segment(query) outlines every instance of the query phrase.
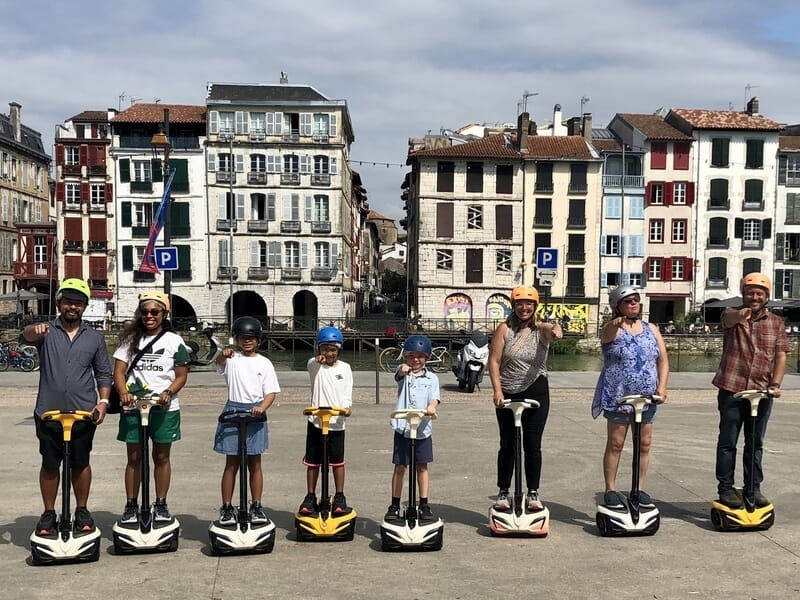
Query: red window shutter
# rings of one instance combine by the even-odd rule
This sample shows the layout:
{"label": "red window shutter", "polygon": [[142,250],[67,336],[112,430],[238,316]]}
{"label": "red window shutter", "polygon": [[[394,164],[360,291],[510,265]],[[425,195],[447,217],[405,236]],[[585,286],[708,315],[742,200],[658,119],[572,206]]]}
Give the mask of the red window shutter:
{"label": "red window shutter", "polygon": [[89,241],[100,241],[102,242],[107,241],[107,222],[105,218],[89,218]]}
{"label": "red window shutter", "polygon": [[88,165],[89,163],[88,159],[89,155],[88,149],[89,151],[88,145],[81,145],[79,151],[79,161],[81,166]]}
{"label": "red window shutter", "polygon": [[62,180],[61,182],[56,182],[56,200],[64,202],[65,198],[65,184]]}
{"label": "red window shutter", "polygon": [[65,153],[63,144],[57,144],[55,150],[55,155],[56,165],[64,165],[64,159]]}
{"label": "red window shutter", "polygon": [[107,256],[89,256],[89,278],[93,279],[106,280],[108,279]]}
{"label": "red window shutter", "polygon": [[648,206],[651,204],[652,192],[652,182],[647,182],[646,186],[645,201],[645,205]]}
{"label": "red window shutter", "polygon": [[113,202],[113,183],[106,183],[105,186],[105,198],[108,204],[114,203]]}
{"label": "red window shutter", "polygon": [[662,276],[661,281],[672,281],[672,258],[664,258],[662,262]]}
{"label": "red window shutter", "polygon": [[651,169],[666,169],[666,155],[667,146],[666,142],[651,142]]}
{"label": "red window shutter", "polygon": [[677,142],[673,144],[673,168],[676,170],[688,170],[689,166],[689,143],[679,143]]}
{"label": "red window shutter", "polygon": [[663,198],[665,206],[670,206],[673,204],[674,186],[674,182],[664,182],[664,189]]}
{"label": "red window shutter", "polygon": [[692,206],[695,201],[695,182],[686,182],[686,195],[687,193],[686,201],[687,205]]}
{"label": "red window shutter", "polygon": [[82,203],[88,204],[90,199],[90,188],[88,182],[81,182],[80,187],[80,194]]}
{"label": "red window shutter", "polygon": [[96,139],[98,136],[98,126],[96,123],[92,123],[91,126],[91,135],[92,139]]}
{"label": "red window shutter", "polygon": [[684,277],[686,281],[692,281],[693,279],[694,268],[693,267],[693,262],[690,257],[684,257]]}
{"label": "red window shutter", "polygon": [[82,256],[64,256],[64,278],[83,278],[82,269]]}
{"label": "red window shutter", "polygon": [[64,238],[68,241],[82,241],[83,238],[82,233],[82,222],[80,217],[64,217]]}

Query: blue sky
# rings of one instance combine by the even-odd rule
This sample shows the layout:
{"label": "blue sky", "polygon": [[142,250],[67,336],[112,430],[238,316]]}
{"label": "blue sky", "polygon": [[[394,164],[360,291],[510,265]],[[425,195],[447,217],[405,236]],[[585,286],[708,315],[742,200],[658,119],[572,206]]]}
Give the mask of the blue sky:
{"label": "blue sky", "polygon": [[[351,149],[354,160],[404,164],[409,137],[475,122],[516,122],[517,105],[526,90],[539,94],[528,99],[528,111],[539,124],[551,119],[554,104],[562,104],[564,118],[578,114],[582,95],[591,98],[584,110],[592,112],[595,126],[607,124],[615,112],[650,113],[661,107],[743,109],[746,85],[760,100],[761,113],[780,122],[800,123],[800,7],[794,2],[721,0],[655,2],[651,0],[567,0],[557,3],[488,0],[379,2],[358,0],[335,3],[313,0],[302,2],[146,0],[123,4],[91,0],[15,2],[0,0],[0,112],[8,113],[7,102],[22,103],[24,124],[39,130],[50,149],[55,125],[83,110],[113,107],[129,107],[131,96],[149,102],[204,104],[206,82],[277,83],[282,70],[288,73],[291,84],[310,84],[329,97],[347,100],[357,138]],[[391,217],[402,218],[400,187],[406,167],[356,165],[367,188],[371,207]]]}

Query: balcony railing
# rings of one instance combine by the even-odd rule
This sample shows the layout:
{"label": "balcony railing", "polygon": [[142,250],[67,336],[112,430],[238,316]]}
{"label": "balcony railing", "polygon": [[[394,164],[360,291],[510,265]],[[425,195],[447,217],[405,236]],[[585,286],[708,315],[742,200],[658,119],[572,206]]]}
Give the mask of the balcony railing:
{"label": "balcony railing", "polygon": [[282,141],[284,142],[295,143],[299,142],[299,130],[294,129],[282,135]]}
{"label": "balcony railing", "polygon": [[106,174],[106,165],[90,165],[88,168],[88,172],[90,176],[101,176]]}
{"label": "balcony railing", "polygon": [[281,233],[301,233],[301,222],[298,220],[292,220],[290,221],[281,221],[280,227]]}
{"label": "balcony railing", "polygon": [[319,267],[315,267],[311,269],[311,277],[312,281],[330,281],[333,277],[334,273],[334,269],[328,268]]}
{"label": "balcony railing", "polygon": [[585,217],[569,217],[567,221],[567,229],[584,229],[586,226],[586,221]]}
{"label": "balcony railing", "polygon": [[553,222],[551,215],[542,215],[544,216],[534,215],[534,226],[547,227],[552,227]]}
{"label": "balcony railing", "polygon": [[130,181],[130,189],[131,193],[152,193],[153,189],[152,181]]}
{"label": "balcony railing", "polygon": [[331,233],[331,225],[330,221],[311,221],[311,233]]}
{"label": "balcony railing", "polygon": [[29,278],[33,277],[50,278],[51,272],[54,276],[57,272],[56,266],[45,262],[35,262],[31,261],[21,262],[14,262],[14,276],[17,278]]}
{"label": "balcony railing", "polygon": [[786,264],[800,264],[800,249],[794,248],[796,249],[789,249],[784,252],[784,257],[782,262]]}
{"label": "balcony railing", "polygon": [[763,249],[763,240],[759,239],[760,240],[744,240],[743,238],[741,246],[742,250],[759,250]]}
{"label": "balcony railing", "polygon": [[708,200],[707,209],[710,210],[730,210],[730,199],[728,198],[722,199],[716,198],[712,198]]}
{"label": "balcony railing", "polygon": [[707,249],[729,249],[729,238],[722,239],[720,238],[707,238]]}
{"label": "balcony railing", "polygon": [[760,211],[764,210],[764,203],[763,199],[756,200],[752,200],[744,199],[742,206],[742,210],[750,211],[751,210],[756,211]]}
{"label": "balcony railing", "polygon": [[265,142],[266,137],[264,132],[255,132],[251,131],[249,135],[250,141],[254,143],[261,143]]}
{"label": "balcony railing", "polygon": [[[120,147],[130,149],[144,149],[151,150],[151,146],[152,136],[132,135],[120,135]],[[200,150],[199,138],[195,136],[177,136],[169,135],[171,150]]]}
{"label": "balcony railing", "polygon": [[248,184],[267,184],[267,172],[248,172]]}
{"label": "balcony railing", "polygon": [[581,285],[577,286],[573,285],[567,285],[566,287],[565,296],[580,297],[585,295],[585,286]]}
{"label": "balcony railing", "polygon": [[581,194],[585,194],[588,190],[588,186],[586,182],[570,182],[568,188],[568,193]]}
{"label": "balcony railing", "polygon": [[105,202],[101,203],[90,203],[89,206],[89,212],[106,212],[107,206]]}
{"label": "balcony railing", "polygon": [[580,264],[585,263],[585,259],[586,255],[585,251],[568,251],[567,253],[566,262],[569,264]]}
{"label": "balcony railing", "polygon": [[267,233],[269,229],[269,222],[265,220],[248,220],[247,225],[247,231],[250,232]]}
{"label": "balcony railing", "polygon": [[301,278],[301,268],[283,268],[281,271],[281,279],[285,281],[299,281]]}
{"label": "balcony railing", "polygon": [[81,210],[81,205],[80,201],[76,201],[78,202],[69,202],[65,203],[64,208],[65,211],[71,211],[80,212]]}
{"label": "balcony railing", "polygon": [[330,186],[331,178],[330,174],[315,173],[311,175],[311,185],[326,186]]}
{"label": "balcony railing", "polygon": [[217,219],[216,226],[216,231],[230,231],[232,226],[234,232],[237,231],[237,221],[229,219]]}
{"label": "balcony railing", "polygon": [[728,277],[724,278],[706,278],[706,288],[713,289],[728,288]]}
{"label": "balcony railing", "polygon": [[108,241],[88,241],[87,246],[88,251],[93,252],[101,251],[105,252],[108,248]]}
{"label": "balcony railing", "polygon": [[221,266],[217,268],[217,279],[226,280],[234,279],[238,279],[238,267],[233,267]]}
{"label": "balcony railing", "polygon": [[65,164],[62,168],[63,175],[75,175],[80,176],[82,173],[82,168],[80,164]]}
{"label": "balcony railing", "polygon": [[269,280],[269,267],[255,266],[250,266],[247,273],[248,279],[253,280]]}
{"label": "balcony railing", "polygon": [[63,240],[63,252],[83,252],[83,242],[78,240]]}
{"label": "balcony railing", "polygon": [[553,192],[554,188],[553,182],[552,180],[548,181],[538,181],[538,179],[535,183],[534,191],[537,192],[549,193]]}
{"label": "balcony railing", "polygon": [[300,173],[281,173],[280,178],[280,185],[300,185]]}
{"label": "balcony railing", "polygon": [[640,175],[603,175],[603,187],[634,188],[644,188],[644,176]]}
{"label": "balcony railing", "polygon": [[331,137],[327,134],[314,134],[312,139],[313,143],[322,144],[328,144]]}
{"label": "balcony railing", "polygon": [[236,183],[236,173],[228,171],[218,171],[216,174],[216,183]]}

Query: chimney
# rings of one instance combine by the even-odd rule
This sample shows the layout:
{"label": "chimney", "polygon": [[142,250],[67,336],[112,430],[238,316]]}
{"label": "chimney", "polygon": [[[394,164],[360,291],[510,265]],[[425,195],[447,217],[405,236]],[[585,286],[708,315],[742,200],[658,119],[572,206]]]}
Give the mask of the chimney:
{"label": "chimney", "polygon": [[583,118],[582,131],[584,139],[588,142],[591,142],[592,136],[592,117],[591,113],[584,113]]}
{"label": "chimney", "polygon": [[10,124],[13,136],[16,142],[21,142],[21,105],[16,102],[9,103],[10,109]]}
{"label": "chimney", "polygon": [[567,135],[572,136],[581,135],[580,124],[580,117],[571,117],[567,122]]}
{"label": "chimney", "polygon": [[289,83],[288,76],[289,75],[285,72],[281,71],[280,78],[280,84],[284,84],[284,85]]}
{"label": "chimney", "polygon": [[530,117],[528,112],[524,112],[519,115],[518,120],[517,134],[518,148],[521,153],[525,153],[528,151],[527,144],[527,139],[529,134],[530,124]]}
{"label": "chimney", "polygon": [[530,121],[528,129],[528,132],[529,136],[537,136],[538,134],[538,127],[536,122],[534,121]]}
{"label": "chimney", "polygon": [[560,104],[556,104],[554,107],[553,116],[553,120],[552,135],[558,135],[558,131],[561,126],[562,122],[562,108]]}
{"label": "chimney", "polygon": [[752,97],[747,104],[746,111],[748,115],[755,116],[759,116],[759,101],[757,97]]}

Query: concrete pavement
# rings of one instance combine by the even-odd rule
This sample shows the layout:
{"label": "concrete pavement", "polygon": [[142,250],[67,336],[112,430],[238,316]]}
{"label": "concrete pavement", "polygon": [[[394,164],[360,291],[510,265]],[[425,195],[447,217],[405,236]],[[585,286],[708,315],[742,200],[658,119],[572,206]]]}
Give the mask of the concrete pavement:
{"label": "concrete pavement", "polygon": [[[598,536],[594,523],[595,503],[602,488],[601,458],[605,441],[605,423],[590,419],[589,402],[597,373],[552,373],[552,405],[543,444],[544,460],[541,493],[552,514],[551,533],[546,539],[500,539],[489,536],[485,515],[494,493],[497,432],[486,381],[483,390],[471,395],[458,392],[453,376],[442,375],[443,401],[434,431],[435,462],[431,468],[431,503],[446,522],[443,551],[436,553],[386,554],[380,551],[378,530],[390,496],[391,431],[387,422],[394,395],[390,375],[381,376],[381,405],[375,405],[374,373],[356,375],[355,408],[347,427],[347,496],[359,514],[355,541],[342,543],[299,543],[294,540],[293,513],[305,492],[305,473],[302,464],[305,424],[301,411],[309,396],[306,373],[280,373],[283,392],[270,412],[270,448],[264,459],[266,508],[278,527],[275,550],[268,555],[216,558],[208,554],[206,529],[217,513],[223,459],[210,449],[224,395],[215,374],[193,373],[182,397],[183,440],[174,445],[170,507],[182,524],[180,549],[174,554],[115,556],[109,551],[111,526],[123,507],[124,446],[115,440],[116,417],[99,428],[93,457],[94,483],[89,507],[104,535],[99,563],[35,568],[29,566],[28,538],[41,510],[37,479],[39,458],[30,414],[35,396],[36,374],[0,373],[0,400],[3,459],[0,464],[0,575],[7,598],[174,598],[178,599],[309,598],[482,598],[513,595],[541,598],[663,598],[781,599],[800,595],[800,484],[798,480],[800,396],[794,377],[787,377],[785,397],[775,406],[767,435],[764,491],[776,504],[776,526],[765,532],[720,534],[710,529],[707,501],[715,495],[714,452],[717,422],[711,374],[672,374],[670,402],[659,411],[647,487],[662,511],[661,531],[649,538],[605,539]],[[627,488],[631,453],[626,448],[619,474],[619,489]]]}

